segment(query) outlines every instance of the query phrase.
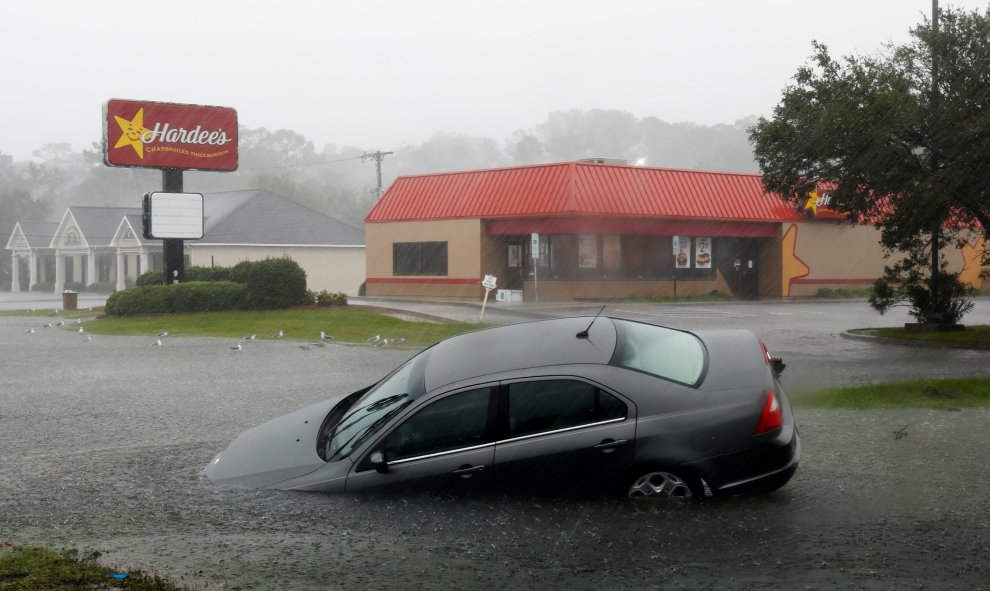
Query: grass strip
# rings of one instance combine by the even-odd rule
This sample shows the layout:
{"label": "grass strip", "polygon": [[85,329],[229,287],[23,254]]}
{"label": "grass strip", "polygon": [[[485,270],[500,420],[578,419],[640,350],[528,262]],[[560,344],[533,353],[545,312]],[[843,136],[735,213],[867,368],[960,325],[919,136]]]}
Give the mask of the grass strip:
{"label": "grass strip", "polygon": [[153,335],[167,331],[171,337],[222,337],[238,339],[253,334],[258,339],[270,339],[281,330],[285,339],[304,341],[319,341],[321,331],[333,336],[335,342],[361,343],[376,335],[393,341],[398,338],[404,339],[403,345],[421,347],[431,345],[448,337],[480,328],[486,325],[463,323],[443,323],[411,321],[371,311],[346,307],[263,311],[239,311],[124,317],[103,316],[85,323],[85,330],[94,334],[117,335]]}
{"label": "grass strip", "polygon": [[990,344],[990,326],[981,325],[967,326],[964,330],[939,332],[935,331],[929,332],[909,332],[901,327],[870,328],[848,330],[849,333],[877,337],[917,341],[963,343],[981,343]]}
{"label": "grass strip", "polygon": [[792,401],[798,407],[829,409],[875,409],[916,408],[948,410],[970,407],[983,407],[990,406],[990,377],[974,377],[968,378],[934,379],[923,379],[855,387],[826,389],[795,396]]}
{"label": "grass strip", "polygon": [[36,547],[17,547],[0,542],[0,591],[39,591],[56,589],[67,591],[117,590],[140,591],[180,591],[184,589],[163,578],[136,570],[123,571],[97,563],[100,552],[93,552],[82,556],[75,550],[58,550]]}

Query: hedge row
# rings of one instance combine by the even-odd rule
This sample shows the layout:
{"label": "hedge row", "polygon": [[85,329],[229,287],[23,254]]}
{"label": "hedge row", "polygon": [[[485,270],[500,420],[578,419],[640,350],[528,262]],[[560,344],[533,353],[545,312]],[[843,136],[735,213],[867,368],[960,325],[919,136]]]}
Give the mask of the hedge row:
{"label": "hedge row", "polygon": [[145,285],[116,292],[107,299],[105,313],[112,315],[131,315],[179,312],[200,312],[230,310],[244,308],[247,288],[244,284],[226,281],[217,282],[186,282],[170,286],[160,285]]}
{"label": "hedge row", "polygon": [[[184,269],[185,278],[184,282],[203,281],[232,281],[243,282],[232,278],[232,268],[215,266],[211,267],[195,266],[189,266]],[[160,270],[148,271],[139,276],[136,283],[138,286],[149,285],[164,285],[164,272]]]}
{"label": "hedge row", "polygon": [[[106,313],[122,315],[171,312],[192,312],[237,309],[277,309],[308,304],[305,271],[296,263],[287,257],[266,259],[259,261],[244,261],[232,267],[188,267],[185,271],[185,281],[168,286],[163,286],[164,276],[160,270],[141,274],[137,287],[113,294],[107,301]],[[224,285],[223,289],[213,290],[190,286]],[[206,298],[207,302],[198,302],[197,298]],[[118,302],[130,302],[125,306]]]}

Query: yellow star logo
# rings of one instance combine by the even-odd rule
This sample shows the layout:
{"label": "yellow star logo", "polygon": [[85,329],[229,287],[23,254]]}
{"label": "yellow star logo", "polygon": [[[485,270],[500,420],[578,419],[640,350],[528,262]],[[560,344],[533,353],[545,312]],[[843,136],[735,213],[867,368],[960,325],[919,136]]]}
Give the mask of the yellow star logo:
{"label": "yellow star logo", "polygon": [[816,190],[812,190],[809,195],[803,207],[802,206],[802,211],[810,211],[812,216],[817,216],[818,202],[819,196]]}
{"label": "yellow star logo", "polygon": [[139,158],[143,159],[143,148],[144,144],[141,139],[143,134],[150,131],[143,126],[143,107],[135,115],[133,119],[129,121],[119,116],[114,117],[122,133],[114,148],[119,148],[129,145],[133,147]]}
{"label": "yellow star logo", "polygon": [[982,288],[982,280],[984,272],[982,265],[986,247],[984,238],[981,237],[973,243],[965,241],[961,249],[964,264],[962,269],[959,274],[959,281],[965,285],[978,289]]}

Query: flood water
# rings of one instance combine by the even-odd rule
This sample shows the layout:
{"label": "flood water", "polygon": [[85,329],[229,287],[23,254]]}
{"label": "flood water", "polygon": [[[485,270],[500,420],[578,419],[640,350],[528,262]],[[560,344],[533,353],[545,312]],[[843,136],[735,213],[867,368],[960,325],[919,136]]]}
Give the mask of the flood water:
{"label": "flood water", "polygon": [[[234,353],[226,340],[169,338],[158,348],[153,337],[94,337],[89,343],[68,327],[25,331],[44,319],[0,316],[0,540],[101,551],[106,562],[151,570],[198,589],[510,589],[985,588],[990,578],[990,462],[986,450],[990,413],[984,409],[955,411],[797,411],[804,447],[801,468],[786,487],[767,497],[696,503],[533,497],[375,497],[219,488],[200,478],[201,469],[243,429],[329,396],[363,387],[411,355],[414,351],[343,346],[303,351],[290,342],[255,342]],[[636,308],[635,313],[666,314],[666,322],[718,325],[752,321],[772,347],[791,359],[783,380],[799,399],[805,383],[882,381],[892,372],[990,373],[990,353],[886,347],[842,339],[835,327],[860,320],[842,304],[822,318],[787,323],[785,314],[814,312],[797,307],[728,307],[705,319],[699,311]],[[754,313],[753,317],[732,317],[740,308]]]}

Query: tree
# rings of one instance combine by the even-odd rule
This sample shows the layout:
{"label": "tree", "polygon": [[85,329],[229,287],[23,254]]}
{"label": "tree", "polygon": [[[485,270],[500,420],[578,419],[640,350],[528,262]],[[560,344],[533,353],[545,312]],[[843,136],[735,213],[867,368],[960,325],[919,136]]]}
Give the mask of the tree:
{"label": "tree", "polygon": [[[957,277],[948,273],[939,246],[946,241],[959,239],[961,232],[990,231],[990,166],[990,110],[986,91],[990,78],[990,13],[942,10],[934,24],[927,20],[911,30],[911,40],[903,46],[888,45],[876,56],[832,58],[823,44],[815,43],[811,60],[798,70],[770,119],[760,118],[749,131],[766,190],[798,203],[812,191],[826,184],[832,199],[829,207],[845,212],[852,222],[872,222],[881,232],[881,242],[888,257],[898,252],[901,258],[885,269],[885,276],[877,281],[871,303],[880,311],[906,302],[915,318],[944,323],[956,321],[967,309]],[[929,275],[924,281],[918,269],[928,264]]]}
{"label": "tree", "polygon": [[[0,241],[5,244],[12,233],[16,223],[20,221],[45,221],[51,203],[42,199],[33,199],[29,189],[33,175],[30,171],[26,174],[14,164],[12,157],[0,153]],[[0,259],[0,286],[5,290],[9,290],[11,285],[11,252],[3,250]]]}

